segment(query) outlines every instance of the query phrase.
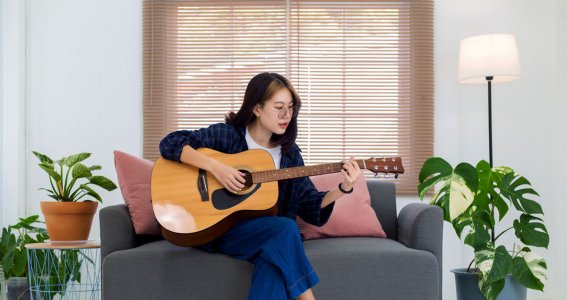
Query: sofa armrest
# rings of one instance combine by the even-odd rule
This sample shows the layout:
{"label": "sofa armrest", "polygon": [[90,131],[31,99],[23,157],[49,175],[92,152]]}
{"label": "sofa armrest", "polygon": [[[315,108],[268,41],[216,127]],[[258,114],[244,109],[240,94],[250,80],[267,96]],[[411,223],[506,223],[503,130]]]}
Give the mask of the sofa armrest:
{"label": "sofa armrest", "polygon": [[443,214],[441,208],[432,205],[421,203],[412,203],[403,207],[398,216],[398,241],[411,248],[429,251],[433,253],[440,258],[442,249],[443,219]]}
{"label": "sofa armrest", "polygon": [[441,295],[442,285],[442,255],[443,233],[443,213],[441,208],[436,206],[423,203],[412,203],[403,207],[398,216],[398,241],[404,244],[408,247],[415,249],[424,250],[432,253],[437,258],[439,269],[439,295]]}
{"label": "sofa armrest", "polygon": [[127,208],[125,204],[121,204],[117,205],[109,206],[100,210],[99,216],[100,224],[101,254],[101,262],[105,256],[115,251],[133,248],[136,246],[136,238],[132,222]]}
{"label": "sofa armrest", "polygon": [[379,220],[384,231],[389,239],[398,240],[398,223],[397,218],[396,195],[396,187],[394,182],[388,181],[384,181],[371,178],[372,179],[367,179],[367,184],[371,199],[371,204]]}

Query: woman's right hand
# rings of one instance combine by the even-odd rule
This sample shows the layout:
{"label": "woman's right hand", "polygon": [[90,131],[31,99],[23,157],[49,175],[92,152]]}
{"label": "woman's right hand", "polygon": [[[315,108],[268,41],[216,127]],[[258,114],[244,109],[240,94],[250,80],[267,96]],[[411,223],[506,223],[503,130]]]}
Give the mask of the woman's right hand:
{"label": "woman's right hand", "polygon": [[245,174],[229,166],[224,164],[217,161],[213,166],[210,171],[220,184],[221,184],[229,191],[233,193],[239,192],[244,186],[245,180],[244,178]]}

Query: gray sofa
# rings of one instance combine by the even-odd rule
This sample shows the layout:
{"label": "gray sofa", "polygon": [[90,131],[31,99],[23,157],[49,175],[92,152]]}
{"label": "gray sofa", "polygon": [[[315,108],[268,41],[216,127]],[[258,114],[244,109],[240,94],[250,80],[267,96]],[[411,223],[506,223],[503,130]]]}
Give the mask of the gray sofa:
{"label": "gray sofa", "polygon": [[[442,244],[442,212],[440,208],[422,203],[413,203],[405,206],[397,216],[394,183],[369,180],[368,184],[373,206],[389,239],[361,237],[333,238],[304,241],[304,248],[321,281],[313,290],[317,299],[426,299],[441,300]],[[104,300],[138,299],[246,299],[253,267],[250,263],[236,260],[222,254],[212,254],[199,249],[178,247],[160,238],[135,235],[126,205],[116,205],[100,209],[102,270],[102,294]]]}

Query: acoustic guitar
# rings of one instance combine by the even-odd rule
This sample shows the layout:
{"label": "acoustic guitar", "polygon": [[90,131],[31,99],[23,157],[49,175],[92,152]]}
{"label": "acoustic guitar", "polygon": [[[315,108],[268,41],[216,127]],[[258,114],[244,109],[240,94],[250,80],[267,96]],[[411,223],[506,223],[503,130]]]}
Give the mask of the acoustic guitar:
{"label": "acoustic guitar", "polygon": [[[266,150],[254,149],[235,154],[226,154],[207,148],[202,148],[197,151],[245,173],[245,187],[235,195],[225,189],[212,174],[192,166],[161,158],[157,160],[152,170],[151,183],[151,192],[153,209],[164,237],[173,244],[187,247],[200,245],[217,238],[241,220],[269,215],[277,215],[278,186],[277,181],[294,178],[340,172],[343,163],[335,163],[310,166],[275,169],[272,157]],[[393,174],[396,176],[404,172],[400,156],[387,158],[372,158],[365,160],[357,160],[358,165],[375,173]]]}

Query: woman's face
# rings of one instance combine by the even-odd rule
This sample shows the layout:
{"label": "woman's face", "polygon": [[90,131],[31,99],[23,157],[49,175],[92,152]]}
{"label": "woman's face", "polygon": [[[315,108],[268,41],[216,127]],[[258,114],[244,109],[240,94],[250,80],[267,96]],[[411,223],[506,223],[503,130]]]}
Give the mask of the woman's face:
{"label": "woman's face", "polygon": [[293,106],[292,93],[286,88],[281,88],[269,99],[264,102],[264,105],[258,105],[255,111],[258,120],[263,127],[269,131],[276,134],[284,134],[294,114],[296,108]]}

